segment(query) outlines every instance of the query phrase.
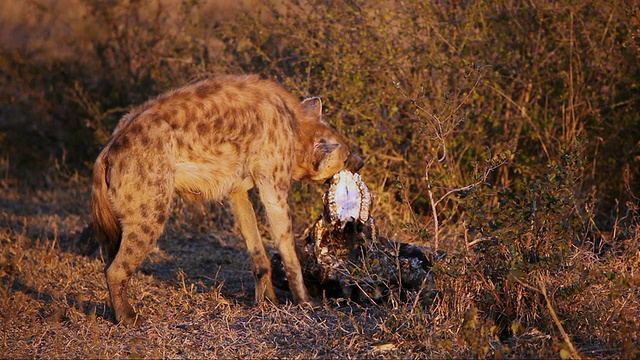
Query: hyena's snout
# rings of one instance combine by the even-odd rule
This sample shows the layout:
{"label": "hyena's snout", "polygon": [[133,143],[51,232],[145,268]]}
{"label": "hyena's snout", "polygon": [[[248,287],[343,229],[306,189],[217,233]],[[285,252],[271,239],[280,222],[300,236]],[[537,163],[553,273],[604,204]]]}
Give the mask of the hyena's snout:
{"label": "hyena's snout", "polygon": [[345,168],[350,171],[354,173],[358,171],[363,167],[364,163],[364,161],[358,156],[352,153],[351,153],[347,159],[345,163]]}

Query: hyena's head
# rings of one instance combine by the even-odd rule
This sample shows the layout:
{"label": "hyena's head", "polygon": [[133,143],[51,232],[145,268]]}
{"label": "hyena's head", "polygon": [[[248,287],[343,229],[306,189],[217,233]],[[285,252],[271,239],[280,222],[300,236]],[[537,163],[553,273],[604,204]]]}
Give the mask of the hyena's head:
{"label": "hyena's head", "polygon": [[299,132],[297,162],[297,168],[293,178],[300,179],[308,179],[318,181],[322,181],[330,178],[337,173],[345,169],[355,173],[365,164],[361,158],[351,152],[345,138],[330,125],[322,119],[322,104],[320,98],[314,97],[303,100],[301,104],[305,117],[299,123]]}

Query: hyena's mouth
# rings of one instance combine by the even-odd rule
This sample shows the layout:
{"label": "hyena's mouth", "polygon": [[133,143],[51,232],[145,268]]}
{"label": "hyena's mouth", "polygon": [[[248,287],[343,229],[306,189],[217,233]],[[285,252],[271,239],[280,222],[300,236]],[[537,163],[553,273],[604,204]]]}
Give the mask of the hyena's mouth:
{"label": "hyena's mouth", "polygon": [[364,161],[358,156],[352,153],[351,153],[345,162],[345,168],[353,173],[355,173],[359,171],[363,166],[364,165]]}

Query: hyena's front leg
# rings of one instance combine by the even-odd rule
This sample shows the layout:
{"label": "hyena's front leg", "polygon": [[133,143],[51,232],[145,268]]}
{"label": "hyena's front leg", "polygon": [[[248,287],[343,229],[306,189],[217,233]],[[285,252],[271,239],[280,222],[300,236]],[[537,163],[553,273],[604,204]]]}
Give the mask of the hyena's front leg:
{"label": "hyena's front leg", "polygon": [[289,187],[284,184],[279,185],[262,183],[259,188],[259,192],[262,203],[264,204],[270,227],[272,236],[275,242],[283,262],[288,283],[294,299],[298,303],[310,303],[310,298],[304,283],[301,267],[297,254],[294,241],[288,196]]}
{"label": "hyena's front leg", "polygon": [[229,199],[234,213],[234,218],[238,223],[252,261],[252,268],[255,280],[255,294],[256,302],[261,303],[267,298],[274,304],[278,303],[274,290],[271,278],[272,271],[268,256],[260,235],[254,209],[249,199],[247,190],[241,190],[229,195]]}

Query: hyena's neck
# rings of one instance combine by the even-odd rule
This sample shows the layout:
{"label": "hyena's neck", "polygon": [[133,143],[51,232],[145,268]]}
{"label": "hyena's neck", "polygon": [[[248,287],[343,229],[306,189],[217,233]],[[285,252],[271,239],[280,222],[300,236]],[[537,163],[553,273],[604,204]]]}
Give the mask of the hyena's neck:
{"label": "hyena's neck", "polygon": [[314,126],[310,126],[309,122],[303,120],[302,122],[298,121],[294,134],[296,138],[295,145],[295,152],[294,167],[292,177],[294,181],[303,180],[309,178],[313,171],[313,153],[314,141],[316,136],[316,132]]}

